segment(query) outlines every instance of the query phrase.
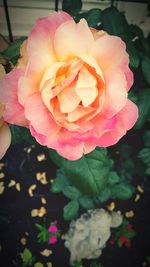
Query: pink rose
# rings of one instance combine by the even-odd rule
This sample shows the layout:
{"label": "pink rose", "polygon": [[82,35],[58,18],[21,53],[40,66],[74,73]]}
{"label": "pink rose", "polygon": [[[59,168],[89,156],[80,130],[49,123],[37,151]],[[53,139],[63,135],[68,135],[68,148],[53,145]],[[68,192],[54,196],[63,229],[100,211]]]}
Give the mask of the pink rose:
{"label": "pink rose", "polygon": [[58,230],[57,226],[55,225],[51,225],[48,230],[48,231],[52,233],[56,233]]}
{"label": "pink rose", "polygon": [[[0,159],[4,156],[7,150],[10,145],[11,141],[11,135],[10,130],[8,126],[5,122],[3,118],[4,107],[0,102]],[[5,73],[5,71],[2,65],[0,63],[0,79],[2,78]]]}
{"label": "pink rose", "polygon": [[21,57],[16,68],[5,76],[1,84],[0,94],[0,98],[6,107],[4,114],[4,119],[10,123],[29,127],[31,133],[39,143],[55,150],[62,156],[71,160],[79,159],[84,154],[91,152],[96,146],[105,147],[115,144],[136,122],[138,115],[137,106],[128,99],[128,91],[133,83],[133,75],[128,66],[129,60],[125,44],[119,37],[109,35],[105,32],[101,31],[97,31],[89,28],[86,21],[82,19],[76,24],[72,18],[64,12],[56,12],[43,18],[39,19],[21,48]]}
{"label": "pink rose", "polygon": [[56,243],[58,239],[57,240],[57,236],[51,236],[49,239],[49,243],[51,244],[55,244]]}
{"label": "pink rose", "polygon": [[9,127],[4,121],[2,117],[3,109],[3,107],[0,103],[0,159],[4,156],[6,152],[10,145],[11,141],[11,135]]}

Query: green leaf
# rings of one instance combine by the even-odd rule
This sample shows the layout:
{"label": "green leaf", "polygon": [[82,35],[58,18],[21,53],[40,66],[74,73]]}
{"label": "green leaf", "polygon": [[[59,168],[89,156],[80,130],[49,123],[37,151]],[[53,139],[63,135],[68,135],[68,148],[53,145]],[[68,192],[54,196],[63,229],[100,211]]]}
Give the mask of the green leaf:
{"label": "green leaf", "polygon": [[146,57],[142,59],[142,68],[143,74],[147,83],[150,84],[150,58]]}
{"label": "green leaf", "polygon": [[150,164],[150,148],[144,148],[139,152],[138,156],[141,160],[142,159],[145,164]]}
{"label": "green leaf", "polygon": [[77,217],[78,212],[79,208],[79,204],[77,200],[73,200],[71,201],[64,207],[64,211],[63,216],[65,220],[71,220],[75,218],[76,217]]}
{"label": "green leaf", "polygon": [[83,261],[78,262],[80,261],[75,261],[73,267],[83,267],[82,262]]}
{"label": "green leaf", "polygon": [[87,21],[89,27],[96,28],[94,29],[99,29],[100,27],[101,21],[101,17],[102,11],[100,9],[96,8],[92,9],[86,12],[77,14],[74,18],[76,22],[79,22],[80,19],[83,18]]}
{"label": "green leaf", "polygon": [[29,129],[25,128],[26,127],[21,127],[13,125],[10,126],[12,140],[12,144],[14,144],[22,142],[23,140],[28,142],[28,143],[36,145],[38,144],[35,139],[35,138],[32,137],[30,132]]}
{"label": "green leaf", "polygon": [[84,156],[80,159],[76,161],[65,161],[63,165],[63,169],[64,173],[66,176],[72,183],[74,185],[83,193],[87,195],[99,195],[99,194],[105,187],[107,183],[108,178],[108,174],[112,165],[112,161],[107,157],[107,154],[106,149],[102,149],[98,148],[91,153]]}
{"label": "green leaf", "polygon": [[122,37],[126,44],[126,48],[127,52],[129,55],[130,63],[130,67],[134,69],[137,69],[139,65],[140,61],[140,59],[139,54],[135,46],[134,47],[134,42],[132,42],[130,38],[126,35],[122,35],[121,37]]}
{"label": "green leaf", "polygon": [[144,138],[143,136],[144,143],[146,147],[150,147],[150,131],[146,131],[144,134]]}
{"label": "green leaf", "polygon": [[122,200],[125,200],[131,198],[133,193],[133,187],[132,187],[127,184],[117,184],[119,185],[114,185],[111,189],[112,198],[118,198]]}
{"label": "green leaf", "polygon": [[136,235],[135,231],[129,231],[131,232],[126,232],[125,235],[127,239],[131,239]]}
{"label": "green leaf", "polygon": [[140,39],[144,39],[144,34],[142,30],[139,26],[131,24],[130,26],[129,24],[130,35],[132,39],[136,37],[139,37]]}
{"label": "green leaf", "polygon": [[128,97],[130,100],[136,104],[137,104],[138,100],[138,98],[137,93],[136,95],[133,91],[129,91]]}
{"label": "green leaf", "polygon": [[122,247],[123,245],[124,244],[118,241],[117,243],[119,247]]}
{"label": "green leaf", "polygon": [[41,231],[46,228],[42,225],[40,224],[35,224],[35,225],[38,229],[39,230]]}
{"label": "green leaf", "polygon": [[48,149],[49,155],[51,159],[54,163],[55,165],[56,163],[56,166],[60,167],[64,164],[65,160],[66,162],[67,160],[59,155],[56,151],[52,149]]}
{"label": "green leaf", "polygon": [[25,248],[23,252],[22,254],[21,252],[21,257],[24,265],[26,266],[27,265],[31,265],[33,261],[33,257],[31,251],[27,248]]}
{"label": "green leaf", "polygon": [[80,12],[80,11],[82,7],[82,1],[80,0],[63,0],[62,3],[62,10],[72,15],[77,13]]}
{"label": "green leaf", "polygon": [[110,185],[113,185],[119,182],[120,181],[120,177],[118,175],[115,171],[111,171],[113,172],[110,172],[108,182]]}
{"label": "green leaf", "polygon": [[58,170],[56,174],[56,179],[55,177],[53,184],[52,182],[51,190],[53,193],[57,193],[61,192],[66,185],[68,185],[68,183],[67,179],[61,170]]}
{"label": "green leaf", "polygon": [[102,25],[102,29],[106,31],[110,34],[120,36],[124,33],[127,33],[129,30],[127,21],[124,15],[120,12],[114,7],[109,7],[111,8],[108,8],[103,11],[102,12],[101,19]]}
{"label": "green leaf", "polygon": [[16,64],[20,54],[20,47],[25,39],[26,38],[22,37],[21,38],[14,41],[9,45],[7,49],[1,52],[2,55],[7,58],[14,64]]}
{"label": "green leaf", "polygon": [[129,55],[129,60],[130,60],[129,64],[131,68],[136,69],[138,68],[140,61],[140,59],[139,54],[134,45],[132,42],[133,41],[128,41],[130,40],[126,41],[126,48],[127,52]]}
{"label": "green leaf", "polygon": [[144,125],[148,118],[150,118],[150,100],[149,102],[150,96],[150,88],[142,89],[139,94],[138,102],[139,112],[139,117],[136,123],[135,128],[137,129],[141,129]]}
{"label": "green leaf", "polygon": [[100,194],[97,198],[96,196],[95,202],[98,203],[103,203],[107,201],[111,196],[111,192],[110,188],[108,188],[106,187]]}
{"label": "green leaf", "polygon": [[79,198],[79,204],[80,204],[82,208],[87,209],[94,209],[95,205],[94,204],[93,199],[86,196],[83,196]]}
{"label": "green leaf", "polygon": [[146,169],[145,173],[148,175],[150,175],[150,166]]}
{"label": "green leaf", "polygon": [[65,186],[62,191],[65,196],[71,199],[78,199],[81,195],[80,191],[76,188],[72,186],[68,185],[69,186]]}

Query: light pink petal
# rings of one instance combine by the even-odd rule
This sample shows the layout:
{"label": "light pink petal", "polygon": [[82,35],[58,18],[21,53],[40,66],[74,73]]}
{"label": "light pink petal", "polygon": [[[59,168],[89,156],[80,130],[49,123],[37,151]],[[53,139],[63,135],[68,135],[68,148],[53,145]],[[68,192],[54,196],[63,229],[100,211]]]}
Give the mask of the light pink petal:
{"label": "light pink petal", "polygon": [[58,149],[57,152],[59,154],[63,157],[67,158],[69,160],[76,160],[80,159],[83,155],[91,152],[95,149],[95,148],[97,146],[93,145],[87,143],[87,145],[85,142],[85,144],[81,142],[79,145],[75,146],[71,146],[67,145],[62,149]]}
{"label": "light pink petal", "polygon": [[69,122],[74,122],[80,119],[86,115],[90,114],[91,113],[95,112],[95,109],[90,107],[85,108],[81,105],[79,105],[75,110],[69,113],[67,117]]}
{"label": "light pink petal", "polygon": [[10,130],[7,124],[3,122],[3,123],[0,128],[0,159],[4,156],[6,152],[10,145],[11,141],[11,135]]}
{"label": "light pink petal", "polygon": [[136,105],[131,101],[128,98],[126,106],[117,114],[117,118],[119,126],[122,128],[122,127],[127,130],[131,129],[134,125],[138,117],[138,109]]}
{"label": "light pink petal", "polygon": [[72,20],[66,22],[59,27],[56,32],[54,40],[54,45],[57,56],[59,60],[64,60],[69,59],[75,56],[85,55],[88,54],[91,48],[94,41],[93,35],[92,34],[88,26],[86,21],[83,19],[77,24]]}
{"label": "light pink petal", "polygon": [[47,108],[52,111],[51,107],[50,106],[50,101],[53,97],[53,93],[52,88],[54,86],[56,77],[56,74],[59,69],[63,64],[62,62],[57,62],[59,63],[56,63],[52,66],[48,68],[47,69],[44,74],[40,83],[40,87],[41,95],[43,101]]}
{"label": "light pink petal", "polygon": [[69,145],[64,146],[62,149],[58,149],[57,152],[57,153],[63,157],[68,159],[69,160],[75,160],[79,159],[83,156],[84,150],[84,143],[81,143],[77,146],[73,147]]}
{"label": "light pink petal", "polygon": [[126,47],[124,42],[119,37],[113,36],[107,34],[103,34],[101,37],[96,40],[91,51],[91,55],[93,55],[102,69],[104,73],[112,69],[120,68],[125,74],[127,78],[127,84],[126,88],[128,91],[133,83],[133,77],[132,73],[129,69],[128,67],[129,63],[129,57],[126,51]]}
{"label": "light pink petal", "polygon": [[96,146],[89,143],[85,143],[84,146],[84,150],[83,148],[84,154],[87,154],[93,151],[96,147]]}
{"label": "light pink petal", "polygon": [[119,70],[115,71],[112,70],[112,73],[110,70],[105,77],[105,82],[106,80],[105,87],[106,85],[105,94],[105,100],[104,105],[102,110],[102,114],[108,118],[110,118],[114,116],[116,114],[126,105],[127,99],[127,93],[126,88],[127,84],[124,73],[123,72]]}
{"label": "light pink petal", "polygon": [[115,144],[126,134],[127,130],[131,129],[134,125],[138,117],[138,109],[136,105],[132,102],[129,100],[128,100],[126,105],[116,116],[116,124],[113,129],[103,134],[98,141],[97,144],[99,146],[105,147],[110,146]]}
{"label": "light pink petal", "polygon": [[30,125],[30,127],[29,127],[31,135],[36,139],[36,141],[42,145],[46,146],[46,136],[39,133]]}
{"label": "light pink petal", "polygon": [[34,80],[33,80],[30,78],[24,75],[25,76],[23,76],[19,79],[18,86],[18,97],[19,103],[23,106],[24,106],[27,98],[34,93],[39,91],[39,84]]}
{"label": "light pink petal", "polygon": [[29,36],[27,40],[26,51],[26,58],[27,64],[24,77],[20,80],[19,87],[19,100],[21,104],[25,103],[27,97],[33,93],[39,91],[40,87],[40,83],[44,74],[45,70],[55,63],[56,59],[55,53],[53,47],[53,41],[56,29],[63,23],[68,20],[72,20],[71,16],[64,12],[55,12],[52,14],[50,14],[46,17],[39,19],[36,23]]}
{"label": "light pink petal", "polygon": [[52,139],[49,135],[46,140],[46,145],[51,148],[56,149],[65,149],[63,148],[67,145],[74,147],[77,146],[82,142],[78,140],[73,138],[69,133],[69,131],[67,129],[61,128],[58,134],[55,138],[54,140],[54,138]]}
{"label": "light pink petal", "polygon": [[5,108],[3,116],[5,120],[6,121],[12,124],[14,124],[22,126],[27,126],[28,124],[28,122],[24,114],[24,109],[22,105],[18,102],[18,82],[20,78],[24,73],[23,70],[19,69],[14,69],[8,74],[6,74],[0,82],[0,100],[5,106]]}
{"label": "light pink petal", "polygon": [[48,16],[38,19],[30,34],[29,35],[27,43],[27,50],[29,61],[28,69],[28,73],[34,72],[38,72],[39,74],[44,68],[49,66],[56,61],[55,53],[53,47],[53,41],[55,33],[57,29],[61,25],[65,22],[69,20],[72,20],[71,16],[64,12],[53,12],[53,13],[48,15]]}
{"label": "light pink petal", "polygon": [[80,142],[90,143],[91,144],[98,145],[98,141],[102,135],[103,134],[108,131],[112,130],[115,127],[116,123],[116,118],[114,117],[110,119],[107,119],[101,116],[101,114],[99,114],[93,118],[90,122],[93,127],[85,132],[83,132],[81,131],[80,133],[76,131],[77,132],[70,133],[70,135],[74,138],[78,140],[80,140]]}
{"label": "light pink petal", "polygon": [[56,136],[60,129],[60,128],[53,119],[49,111],[45,106],[42,101],[40,94],[38,94],[36,93],[29,97],[28,98],[25,104],[25,114],[27,118],[30,122],[30,125],[40,134],[47,136]]}
{"label": "light pink petal", "polygon": [[75,90],[76,82],[73,82],[73,83],[62,91],[58,96],[59,103],[60,105],[60,109],[62,113],[67,113],[71,112],[76,109],[80,102],[80,98],[77,94]]}
{"label": "light pink petal", "polygon": [[82,68],[79,74],[77,82],[75,89],[75,90],[80,98],[84,107],[86,107],[93,103],[95,100],[98,94],[97,84],[97,80],[96,79],[86,68]]}

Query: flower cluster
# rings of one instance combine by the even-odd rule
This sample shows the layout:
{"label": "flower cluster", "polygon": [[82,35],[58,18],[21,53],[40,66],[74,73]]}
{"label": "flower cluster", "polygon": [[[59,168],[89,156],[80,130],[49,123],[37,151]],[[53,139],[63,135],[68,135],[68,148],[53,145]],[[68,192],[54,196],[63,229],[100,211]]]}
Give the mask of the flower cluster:
{"label": "flower cluster", "polygon": [[58,237],[58,229],[56,225],[54,224],[50,225],[50,227],[48,229],[49,234],[50,232],[49,243],[51,244],[55,244],[57,242],[58,238],[57,235]]}
{"label": "flower cluster", "polygon": [[42,242],[46,243],[48,242],[50,244],[55,244],[58,240],[59,235],[60,237],[60,231],[59,231],[57,226],[57,222],[52,222],[48,228],[47,227],[44,223],[44,225],[40,224],[36,224],[37,229],[38,227],[39,232],[37,238],[38,236],[38,242]]}
{"label": "flower cluster", "polygon": [[120,227],[118,231],[114,234],[109,243],[112,245],[114,245],[116,242],[119,247],[120,247],[124,246],[128,248],[132,247],[131,246],[131,240],[135,235],[135,231],[133,229],[132,224],[131,224],[125,219],[124,218],[123,222]]}

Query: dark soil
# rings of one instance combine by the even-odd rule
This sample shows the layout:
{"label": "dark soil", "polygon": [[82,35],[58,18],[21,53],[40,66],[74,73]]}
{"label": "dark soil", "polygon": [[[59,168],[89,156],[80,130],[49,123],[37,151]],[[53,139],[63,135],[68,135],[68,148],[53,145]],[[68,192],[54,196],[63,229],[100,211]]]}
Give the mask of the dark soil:
{"label": "dark soil", "polygon": [[[37,238],[38,231],[35,225],[37,223],[43,223],[44,220],[57,221],[58,228],[64,233],[67,231],[69,223],[63,220],[63,206],[67,203],[67,199],[61,194],[52,194],[50,191],[51,181],[55,176],[56,168],[53,163],[49,160],[47,152],[44,151],[42,147],[33,147],[27,144],[12,145],[1,162],[5,164],[1,169],[0,173],[4,173],[5,177],[0,179],[0,182],[4,182],[5,190],[0,196],[0,223],[1,235],[0,239],[1,251],[1,257],[0,266],[3,267],[23,266],[20,254],[25,248],[29,248],[35,258],[35,262],[41,262],[46,267],[48,262],[52,262],[52,267],[69,267],[69,254],[63,243],[61,237],[55,245],[51,245],[47,243],[38,243]],[[130,210],[134,211],[134,217],[129,219],[130,222],[136,232],[136,236],[133,238],[131,248],[119,248],[116,244],[112,245],[108,244],[99,260],[103,265],[105,267],[135,267],[150,266],[146,257],[150,256],[150,179],[143,177],[141,178],[135,177],[133,181],[135,185],[140,185],[144,190],[138,202],[134,201],[136,192],[130,201],[116,201],[116,210],[120,210],[124,213]],[[47,214],[43,217],[31,217],[31,209],[38,209],[42,206],[46,207]],[[48,184],[43,184],[36,179],[36,173],[46,172]],[[28,189],[32,184],[36,184],[36,188],[33,197],[29,196]],[[48,257],[41,255],[41,252],[45,249],[52,249],[52,254]],[[17,190],[16,185],[10,187],[8,186],[11,180],[15,180],[15,182],[20,184],[20,191]],[[45,159],[41,161],[37,161],[37,156],[41,154],[45,154]],[[46,204],[41,204],[41,197],[45,198],[47,202]],[[84,266],[89,266],[89,261],[84,260]],[[26,238],[26,244],[21,243],[22,238]]]}

